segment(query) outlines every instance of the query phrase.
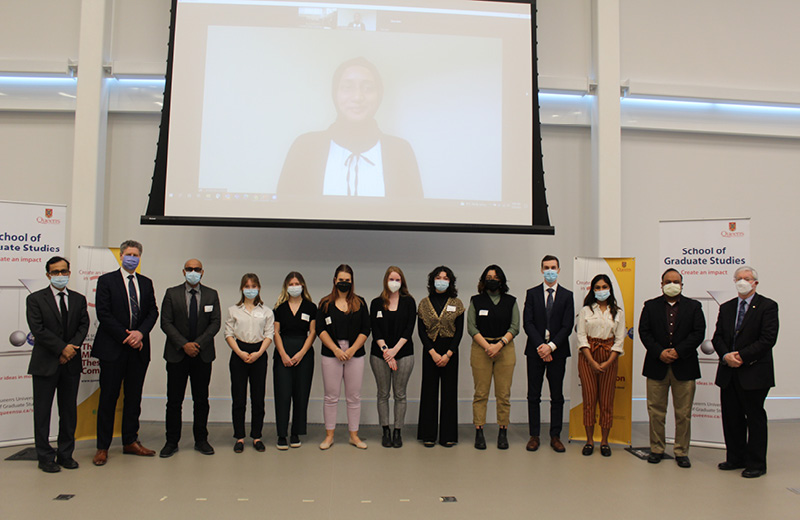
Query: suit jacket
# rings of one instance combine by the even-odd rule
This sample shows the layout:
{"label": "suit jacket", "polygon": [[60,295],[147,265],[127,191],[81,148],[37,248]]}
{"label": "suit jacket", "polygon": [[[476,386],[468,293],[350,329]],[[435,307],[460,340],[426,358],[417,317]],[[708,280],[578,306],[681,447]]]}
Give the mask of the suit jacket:
{"label": "suit jacket", "polygon": [[[667,306],[666,297],[662,296],[646,301],[639,322],[639,336],[646,349],[643,371],[643,376],[653,379],[662,380],[667,376],[668,367],[672,368],[675,378],[682,381],[694,380],[701,377],[697,350],[705,337],[706,323],[700,302],[683,296],[678,297],[678,312],[671,347],[666,312]],[[658,358],[666,348],[676,348],[679,358],[670,364],[665,363]]]}
{"label": "suit jacket", "polygon": [[[570,290],[559,284],[554,300],[551,316],[550,342],[556,344],[556,349],[552,354],[554,360],[571,356],[569,338],[572,332],[575,318],[573,294]],[[523,324],[527,337],[525,355],[537,355],[536,350],[542,343],[547,343],[544,338],[547,327],[547,318],[545,304],[544,284],[541,284],[527,291],[523,315]]]}
{"label": "suit jacket", "polygon": [[[26,316],[30,330],[34,337],[34,345],[27,374],[39,376],[51,376],[56,373],[60,364],[59,358],[64,348],[69,344],[81,347],[88,331],[90,321],[88,316],[86,299],[82,294],[68,289],[68,316],[67,331],[69,340],[64,342],[61,314],[52,291],[49,286],[29,295],[26,300]],[[71,375],[78,375],[82,369],[80,350],[67,364],[67,369]]]}
{"label": "suit jacket", "polygon": [[[125,330],[130,328],[130,315],[127,284],[123,279],[118,269],[98,277],[96,295],[96,313],[99,323],[92,350],[92,356],[102,361],[115,361],[125,349],[132,348],[122,343],[128,335]],[[143,275],[134,273],[139,285],[139,304],[140,310],[137,322],[133,324],[133,329],[141,332],[143,336],[143,348],[138,352],[144,362],[150,361],[150,343],[149,334],[158,319],[158,311],[152,281]]]}
{"label": "suit jacket", "polygon": [[738,351],[743,363],[740,367],[734,368],[720,362],[715,380],[716,385],[724,388],[729,385],[734,375],[738,376],[742,388],[747,390],[766,389],[775,386],[774,367],[772,349],[776,342],[779,328],[778,305],[775,301],[756,293],[751,302],[742,324],[741,330],[736,335],[735,324],[739,298],[735,298],[726,302],[721,305],[712,342],[714,347],[720,358],[732,351]]}
{"label": "suit jacket", "polygon": [[[167,289],[162,303],[161,312],[161,328],[166,335],[164,358],[168,363],[178,363],[188,356],[183,349],[183,345],[188,342],[189,329],[188,310],[186,302],[185,283]],[[209,363],[216,359],[214,337],[221,328],[221,310],[217,291],[201,284],[200,289],[200,303],[198,315],[197,336],[193,341],[199,344],[200,351],[199,356],[204,362]]]}

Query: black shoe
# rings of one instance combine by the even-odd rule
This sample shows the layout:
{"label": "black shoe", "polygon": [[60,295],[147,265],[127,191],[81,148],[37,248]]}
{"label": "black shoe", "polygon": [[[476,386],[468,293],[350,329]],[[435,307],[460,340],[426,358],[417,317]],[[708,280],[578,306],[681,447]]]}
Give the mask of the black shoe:
{"label": "black shoe", "polygon": [[79,464],[72,458],[65,459],[57,458],[56,463],[65,469],[71,470],[79,468]]}
{"label": "black shoe", "polygon": [[209,444],[207,440],[195,442],[194,449],[202,454],[207,455],[213,455],[215,452],[213,447]]}
{"label": "black shoe", "polygon": [[476,428],[476,431],[474,447],[480,450],[485,450],[487,446],[486,445],[483,429],[481,428]]}
{"label": "black shoe", "polygon": [[737,464],[730,462],[726,461],[718,464],[718,468],[719,470],[728,471],[740,469],[742,469],[746,466],[743,465]]}
{"label": "black shoe", "polygon": [[423,441],[423,443],[424,447],[428,448],[432,448],[435,446],[436,442],[434,441]]}
{"label": "black shoe", "polygon": [[593,444],[592,444],[586,443],[588,444],[585,444],[582,450],[582,455],[587,456],[589,456],[593,454],[594,447]]}
{"label": "black shoe", "polygon": [[456,444],[456,442],[452,441],[446,441],[439,444],[442,444],[440,445],[446,448],[451,448],[455,446]]}
{"label": "black shoe", "polygon": [[394,431],[392,441],[392,446],[395,448],[400,448],[403,446],[403,442],[400,429],[395,428]]}
{"label": "black shoe", "polygon": [[234,444],[233,451],[236,453],[242,453],[244,449],[244,442],[242,441],[238,441]]}
{"label": "black shoe", "polygon": [[168,458],[175,454],[180,449],[176,443],[167,442],[159,452],[159,458]]}
{"label": "black shoe", "polygon": [[658,453],[652,452],[648,455],[647,460],[647,462],[653,464],[658,464],[663,458],[663,453]]}
{"label": "black shoe", "polygon": [[52,461],[40,461],[38,464],[38,468],[47,473],[55,473],[60,472],[61,468],[55,461],[51,460]]}
{"label": "black shoe", "polygon": [[606,444],[601,444],[600,449],[601,455],[605,457],[609,457],[613,454],[612,453],[610,446]]}
{"label": "black shoe", "polygon": [[286,437],[278,437],[276,446],[278,450],[284,451],[289,449],[289,448]]}
{"label": "black shoe", "polygon": [[758,469],[746,469],[741,473],[742,477],[747,478],[757,478],[765,474],[766,474],[766,470]]}
{"label": "black shoe", "polygon": [[500,428],[499,430],[497,442],[497,449],[505,450],[509,448],[507,437],[507,428]]}
{"label": "black shoe", "polygon": [[382,426],[382,439],[381,444],[383,447],[392,448],[392,442],[391,431],[389,426]]}
{"label": "black shoe", "polygon": [[302,446],[302,444],[298,435],[292,434],[294,435],[291,435],[289,440],[289,444],[291,448],[298,448]]}
{"label": "black shoe", "polygon": [[266,448],[264,444],[261,440],[256,440],[258,441],[254,441],[253,445],[257,452],[263,452],[267,449]]}
{"label": "black shoe", "polygon": [[690,468],[691,464],[690,459],[686,456],[677,456],[675,457],[677,465],[681,468]]}

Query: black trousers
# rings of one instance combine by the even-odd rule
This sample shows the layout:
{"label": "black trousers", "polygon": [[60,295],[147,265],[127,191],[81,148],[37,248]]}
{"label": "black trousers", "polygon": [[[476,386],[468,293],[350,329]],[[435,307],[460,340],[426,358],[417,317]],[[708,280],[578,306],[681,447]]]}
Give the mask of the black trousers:
{"label": "black trousers", "polygon": [[[250,436],[254,439],[261,439],[265,413],[265,394],[267,363],[267,357],[266,353],[262,355],[253,363],[249,364],[244,362],[232,351],[229,365],[230,369],[232,404],[232,418],[234,430],[234,438],[241,439],[245,437],[245,416],[247,401],[247,393],[248,381],[250,386],[251,416],[251,425]],[[240,350],[250,353],[258,351],[261,344],[249,344],[236,340]]]}
{"label": "black trousers", "polygon": [[723,430],[727,451],[726,461],[738,465],[743,465],[748,469],[766,470],[767,440],[768,435],[767,426],[767,415],[763,405],[770,389],[763,389],[747,390],[742,388],[737,376],[735,374],[728,386],[721,389],[721,407]]}
{"label": "black trousers", "polygon": [[193,403],[193,431],[195,443],[207,440],[208,436],[207,426],[209,411],[209,387],[212,369],[212,363],[203,361],[199,355],[194,358],[187,356],[178,363],[167,363],[166,442],[177,444],[181,438],[182,420],[182,406],[186,391],[187,382],[191,381],[191,391]]}
{"label": "black trousers", "polygon": [[99,402],[97,412],[97,449],[108,449],[112,441],[115,417],[115,411],[121,386],[124,390],[122,420],[122,442],[125,446],[138,440],[139,420],[141,409],[141,400],[144,381],[149,361],[143,361],[138,351],[125,345],[121,355],[114,361],[106,361],[100,360],[100,374],[99,378],[100,388]]}
{"label": "black trousers", "polygon": [[[312,347],[304,356],[300,363],[296,366],[286,368],[277,352],[273,360],[273,376],[276,423],[278,437],[287,437],[290,412],[292,412],[292,435],[305,435],[307,431],[307,412],[314,370],[314,352]],[[307,338],[298,336],[282,337],[284,349],[290,358],[300,351]]]}
{"label": "black trousers", "polygon": [[[75,433],[77,422],[77,395],[80,381],[81,373],[70,374],[67,365],[60,365],[55,374],[51,376],[32,376],[33,390],[33,411],[35,444],[38,460],[42,462],[50,462],[56,459],[63,460],[72,459],[75,443]],[[57,399],[59,418],[59,428],[57,440],[57,450],[53,449],[49,441],[52,404],[56,394]]]}
{"label": "black trousers", "polygon": [[529,423],[529,436],[540,436],[541,416],[541,393],[545,374],[547,378],[550,392],[550,429],[549,433],[551,437],[558,436],[560,437],[563,423],[563,411],[565,399],[563,393],[563,382],[565,375],[567,358],[555,359],[549,362],[542,361],[538,354],[534,351],[527,357],[527,396]]}
{"label": "black trousers", "polygon": [[[439,443],[458,442],[458,404],[457,400],[458,384],[458,356],[456,352],[445,367],[437,367],[429,354],[425,351],[423,354],[419,420],[417,437],[424,442],[436,442],[438,436]],[[439,406],[440,383],[441,385],[441,410]]]}

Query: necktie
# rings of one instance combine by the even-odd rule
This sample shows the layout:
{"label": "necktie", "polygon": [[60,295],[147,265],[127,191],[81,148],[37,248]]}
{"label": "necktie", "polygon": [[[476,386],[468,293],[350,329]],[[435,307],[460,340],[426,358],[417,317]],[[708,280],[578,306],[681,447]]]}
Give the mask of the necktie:
{"label": "necktie", "polygon": [[188,336],[189,341],[194,341],[197,335],[198,317],[196,290],[194,289],[190,290],[191,295],[189,307],[189,338]]}
{"label": "necktie", "polygon": [[555,289],[549,287],[547,290],[548,294],[546,302],[547,327],[547,330],[550,330],[550,321],[554,300],[553,294]]}
{"label": "necktie", "polygon": [[745,300],[741,300],[739,307],[739,310],[737,316],[735,331],[734,340],[733,342],[735,346],[736,338],[741,328],[743,321],[745,315],[747,310],[747,303]]}
{"label": "necktie", "polygon": [[130,305],[131,313],[130,326],[132,331],[138,325],[138,321],[140,309],[139,307],[138,298],[136,287],[133,280],[133,275],[128,275],[128,288]]}
{"label": "necktie", "polygon": [[58,293],[60,300],[59,306],[61,315],[62,329],[62,338],[65,342],[69,340],[67,329],[68,321],[68,310],[66,304],[65,298],[65,294],[63,291]]}

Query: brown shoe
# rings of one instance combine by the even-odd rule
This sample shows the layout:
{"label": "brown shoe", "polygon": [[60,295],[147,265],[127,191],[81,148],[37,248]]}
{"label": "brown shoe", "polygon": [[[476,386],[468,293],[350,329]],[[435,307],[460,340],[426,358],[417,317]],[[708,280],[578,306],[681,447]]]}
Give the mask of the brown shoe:
{"label": "brown shoe", "polygon": [[144,456],[151,457],[155,455],[155,451],[147,448],[142,445],[140,441],[137,440],[130,444],[123,446],[123,454],[130,454],[140,456]]}
{"label": "brown shoe", "polygon": [[526,450],[529,451],[534,451],[538,450],[540,444],[540,440],[538,436],[531,436],[527,444],[526,445]]}
{"label": "brown shoe", "polygon": [[565,447],[558,436],[552,436],[551,439],[550,444],[552,448],[555,452],[561,453],[565,452]]}
{"label": "brown shoe", "polygon": [[106,464],[108,456],[108,450],[104,449],[98,449],[94,456],[92,461],[95,466],[102,466]]}

